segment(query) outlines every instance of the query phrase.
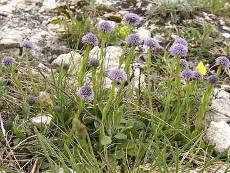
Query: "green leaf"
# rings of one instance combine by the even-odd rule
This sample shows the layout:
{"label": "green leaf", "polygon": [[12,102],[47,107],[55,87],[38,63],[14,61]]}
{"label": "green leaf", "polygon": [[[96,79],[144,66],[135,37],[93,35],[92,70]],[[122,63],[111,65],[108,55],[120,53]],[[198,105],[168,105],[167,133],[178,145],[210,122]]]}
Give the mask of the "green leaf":
{"label": "green leaf", "polygon": [[125,157],[125,153],[121,148],[120,150],[116,150],[115,153],[116,160],[117,159],[121,159]]}
{"label": "green leaf", "polygon": [[17,127],[13,127],[12,129],[15,136],[19,138],[24,139],[26,138],[26,132],[23,131]]}
{"label": "green leaf", "polygon": [[122,133],[117,133],[114,137],[117,139],[123,140],[127,139],[127,135],[126,135]]}
{"label": "green leaf", "polygon": [[101,139],[101,144],[103,145],[107,145],[111,144],[112,140],[111,141],[111,137],[107,136],[103,136]]}

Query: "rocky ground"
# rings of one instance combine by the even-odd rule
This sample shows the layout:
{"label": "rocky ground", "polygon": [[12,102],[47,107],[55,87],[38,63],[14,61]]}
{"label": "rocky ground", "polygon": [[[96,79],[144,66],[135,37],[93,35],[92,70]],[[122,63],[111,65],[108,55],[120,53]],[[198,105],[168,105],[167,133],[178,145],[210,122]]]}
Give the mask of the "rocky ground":
{"label": "rocky ground", "polygon": [[[80,51],[70,53],[73,51],[66,42],[60,39],[60,34],[64,32],[63,26],[59,23],[53,21],[62,18],[63,14],[58,11],[62,8],[66,10],[65,2],[61,1],[55,2],[55,0],[0,0],[0,49],[1,57],[9,55],[17,57],[22,61],[20,58],[20,42],[27,37],[33,44],[30,53],[34,59],[33,62],[33,73],[37,73],[42,72],[45,76],[49,76],[52,69],[58,68],[63,61],[69,67],[70,74],[76,71],[81,57]],[[153,37],[159,40],[163,44],[167,45],[170,39],[174,38],[178,34],[177,30],[182,26],[171,22],[169,19],[156,16],[150,16],[144,15],[152,8],[148,0],[95,0],[96,8],[93,18],[98,20],[103,19],[109,19],[116,23],[121,22],[123,14],[129,11],[135,12],[141,16],[143,20],[139,27],[136,31],[141,38]],[[217,152],[225,152],[230,146],[230,80],[229,76],[225,76],[218,87],[214,91],[213,98],[210,102],[212,109],[206,115],[206,120],[203,125],[207,128],[206,140],[214,146]],[[222,54],[229,55],[230,33],[230,18],[217,16],[209,12],[200,10],[194,15],[176,22],[183,23],[188,23],[192,21],[199,26],[209,24],[218,36],[218,40],[216,46],[212,47],[209,53],[214,57]],[[122,54],[122,49],[118,46],[112,46],[105,51],[112,55],[107,57],[107,66],[111,67],[118,66],[118,62],[116,58]],[[146,56],[143,54],[139,54],[140,60],[135,63],[133,85],[138,87],[140,83],[143,88],[145,75],[141,74],[142,61],[141,57]],[[88,0],[83,1],[71,0],[69,2],[70,6],[69,10],[76,14],[84,12],[83,8],[85,4],[90,3]],[[91,53],[91,56],[98,56],[99,48],[94,48]],[[70,58],[74,53],[74,63],[70,66]],[[212,64],[213,60],[208,59],[206,64]],[[210,170],[205,172],[212,172],[210,167]],[[230,10],[228,4],[227,8]],[[227,154],[229,156],[229,149]]]}

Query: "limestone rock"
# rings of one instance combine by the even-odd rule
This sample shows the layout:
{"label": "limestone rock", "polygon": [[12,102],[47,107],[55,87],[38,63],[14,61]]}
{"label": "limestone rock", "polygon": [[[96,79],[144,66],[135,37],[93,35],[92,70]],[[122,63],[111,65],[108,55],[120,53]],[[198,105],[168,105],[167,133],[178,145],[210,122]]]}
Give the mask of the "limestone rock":
{"label": "limestone rock", "polygon": [[136,32],[138,36],[139,36],[141,40],[144,40],[148,38],[151,38],[151,32],[143,27],[139,27],[141,28],[138,28]]}
{"label": "limestone rock", "polygon": [[37,115],[37,116],[30,119],[31,123],[38,126],[45,125],[49,125],[52,119],[53,118],[49,115]]}
{"label": "limestone rock", "polygon": [[137,63],[135,63],[134,66],[133,75],[132,84],[134,88],[140,88],[140,90],[142,90],[146,88],[145,77],[145,76],[142,71],[141,68],[142,70],[141,64]]}
{"label": "limestone rock", "polygon": [[56,2],[56,0],[44,0],[43,3],[44,8],[47,9],[55,9],[57,7]]}
{"label": "limestone rock", "polygon": [[[0,32],[0,47],[16,47],[23,38],[24,37],[24,33],[22,31],[15,29],[11,29],[7,28],[1,31],[3,32]],[[2,48],[0,48],[1,50]]]}
{"label": "limestone rock", "polygon": [[229,122],[230,120],[230,93],[226,92],[223,88],[221,89],[217,89],[216,87],[213,92],[213,97],[211,101],[211,109],[210,111],[206,113],[206,121],[208,124],[212,121],[219,122],[217,121],[222,121]]}
{"label": "limestone rock", "polygon": [[[209,128],[208,127],[206,137],[208,142],[212,145],[213,145],[216,151],[221,153],[226,151],[229,150],[230,145],[230,127],[225,121],[221,121],[217,122],[212,121]],[[229,156],[230,153],[228,153]]]}
{"label": "limestone rock", "polygon": [[223,35],[222,36],[226,38],[227,39],[229,39],[230,38],[230,34],[226,32],[221,34]]}
{"label": "limestone rock", "polygon": [[[104,64],[105,62],[105,68],[107,69],[114,68],[118,68],[119,64],[119,58],[121,57],[122,53],[122,48],[118,46],[108,46],[105,50],[105,59]],[[100,59],[101,50],[100,49],[98,46],[94,47],[90,52],[90,53],[89,57],[92,58]]]}
{"label": "limestone rock", "polygon": [[230,118],[230,93],[229,93],[222,89],[215,89],[213,93],[214,98],[212,99],[211,104],[213,109],[218,112]]}
{"label": "limestone rock", "polygon": [[76,73],[79,69],[80,68],[81,56],[79,53],[72,51],[66,54],[62,54],[57,57],[51,64],[53,68],[60,68],[61,66],[62,63],[63,65],[63,66],[68,68],[68,73],[73,75],[76,74]]}
{"label": "limestone rock", "polygon": [[[122,53],[122,48],[118,46],[108,46],[105,50],[105,54],[104,65],[106,70],[114,68],[118,68],[119,66],[119,58],[121,57]],[[101,49],[97,46],[90,51],[90,53],[89,57],[92,58],[100,59]],[[107,78],[105,78],[105,80],[104,87],[107,88],[111,87],[111,80]]]}

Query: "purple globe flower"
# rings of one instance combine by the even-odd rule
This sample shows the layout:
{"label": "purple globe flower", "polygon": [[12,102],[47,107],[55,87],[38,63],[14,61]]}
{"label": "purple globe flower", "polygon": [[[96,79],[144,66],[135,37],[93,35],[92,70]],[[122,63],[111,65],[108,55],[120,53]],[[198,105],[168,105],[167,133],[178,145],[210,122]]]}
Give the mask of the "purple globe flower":
{"label": "purple globe flower", "polygon": [[82,99],[85,101],[89,101],[92,100],[94,95],[93,92],[92,88],[87,84],[84,86],[80,87],[78,91],[77,90],[77,95]]}
{"label": "purple globe flower", "polygon": [[190,61],[188,61],[185,59],[180,59],[180,63],[186,68],[193,67],[194,65],[194,63]]}
{"label": "purple globe flower", "polygon": [[123,20],[128,23],[135,26],[135,25],[139,24],[139,23],[141,19],[139,18],[141,17],[134,13],[126,13],[128,14],[124,15]]}
{"label": "purple globe flower", "polygon": [[229,69],[230,67],[230,61],[227,57],[223,56],[221,56],[217,58],[216,57],[215,61],[217,65],[222,65],[224,68]]}
{"label": "purple globe flower", "polygon": [[104,22],[99,23],[98,28],[100,31],[107,33],[107,32],[111,32],[113,28],[112,24],[111,23],[107,21],[102,21]]}
{"label": "purple globe flower", "polygon": [[91,33],[89,33],[85,34],[82,38],[82,43],[85,43],[90,44],[94,46],[97,46],[99,42],[98,39],[95,34]]}
{"label": "purple globe flower", "polygon": [[194,78],[194,73],[191,69],[187,68],[186,67],[183,71],[182,69],[181,75],[181,79],[186,80],[190,80]]}
{"label": "purple globe flower", "polygon": [[13,57],[7,56],[3,58],[2,61],[2,65],[5,66],[9,66],[15,63],[15,59]]}
{"label": "purple globe flower", "polygon": [[177,37],[174,42],[173,44],[181,44],[188,47],[188,43],[187,42],[184,38],[178,37]]}
{"label": "purple globe flower", "polygon": [[88,62],[89,66],[92,67],[98,67],[99,65],[99,60],[96,58],[90,58]]}
{"label": "purple globe flower", "polygon": [[186,57],[188,53],[188,47],[182,44],[181,44],[175,43],[177,44],[172,44],[169,50],[169,53],[173,56]]}
{"label": "purple globe flower", "polygon": [[125,39],[128,45],[132,45],[133,47],[133,45],[137,46],[141,44],[142,41],[141,41],[140,37],[136,34],[131,34],[127,36],[126,39]]}
{"label": "purple globe flower", "polygon": [[193,71],[193,74],[192,79],[197,79],[202,80],[203,78],[201,74],[197,71]]}
{"label": "purple globe flower", "polygon": [[207,79],[209,83],[213,84],[213,85],[217,83],[218,79],[216,75],[210,75]]}
{"label": "purple globe flower", "polygon": [[162,48],[157,40],[153,38],[148,38],[144,40],[144,45],[149,48],[156,51],[157,50],[161,50]]}
{"label": "purple globe flower", "polygon": [[32,48],[32,46],[33,46],[31,41],[27,38],[23,40],[19,43],[19,46],[22,48]]}
{"label": "purple globe flower", "polygon": [[127,80],[127,76],[124,70],[118,69],[119,68],[116,68],[108,70],[107,74],[106,76],[111,80],[116,81],[120,83],[121,83]]}

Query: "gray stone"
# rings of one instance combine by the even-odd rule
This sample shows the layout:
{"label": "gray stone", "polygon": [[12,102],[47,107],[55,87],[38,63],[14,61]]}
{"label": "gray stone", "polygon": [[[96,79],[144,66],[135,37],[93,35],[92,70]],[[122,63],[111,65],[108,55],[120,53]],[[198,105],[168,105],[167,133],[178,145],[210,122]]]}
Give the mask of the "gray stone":
{"label": "gray stone", "polygon": [[144,40],[151,37],[151,32],[147,29],[143,27],[141,27],[137,29],[136,32],[138,36],[139,36],[141,40]]}
{"label": "gray stone", "polygon": [[211,105],[212,107],[215,111],[220,113],[230,118],[230,93],[227,92],[223,89],[214,89],[213,94],[213,98],[211,102]]}
{"label": "gray stone", "polygon": [[226,38],[227,39],[229,39],[230,38],[230,34],[226,32],[227,33],[222,33],[222,36]]}
{"label": "gray stone", "polygon": [[215,150],[218,152],[222,153],[228,151],[228,157],[230,153],[229,149],[230,145],[230,127],[225,121],[221,121],[217,122],[212,121],[210,124],[210,126],[207,130],[206,137],[207,142],[214,146]]}
{"label": "gray stone", "polygon": [[[122,48],[118,46],[108,46],[105,50],[105,57],[104,62],[105,70],[111,69],[114,68],[118,68],[119,66],[119,58],[121,57],[122,53]],[[97,46],[90,51],[90,53],[89,57],[92,58],[100,59],[101,51],[101,49]],[[107,78],[105,78],[104,85],[105,88],[110,88],[111,86],[111,80]]]}
{"label": "gray stone", "polygon": [[30,119],[30,120],[33,125],[40,126],[45,125],[49,125],[52,119],[51,115],[39,115],[41,114],[37,115],[37,116]]}
{"label": "gray stone", "polygon": [[226,92],[224,89],[220,88],[221,89],[215,88],[213,92],[213,97],[211,101],[211,110],[206,113],[206,117],[205,117],[207,125],[212,121],[218,122],[221,121],[225,121],[227,124],[230,120],[230,93]]}
{"label": "gray stone", "polygon": [[67,48],[59,39],[57,32],[61,30],[60,26],[48,24],[48,23],[55,15],[53,10],[41,11],[42,8],[54,9],[55,0],[9,0],[0,5],[0,21],[0,50],[15,48],[17,48],[20,42],[25,38],[29,38],[33,44],[33,48],[30,52],[35,61],[40,61],[47,62],[47,60],[56,57],[61,54],[67,52]]}
{"label": "gray stone", "polygon": [[8,28],[1,30],[0,35],[0,47],[3,47],[1,48],[0,49],[1,50],[5,47],[17,47],[20,41],[22,41],[22,40],[24,36],[24,32],[16,29],[11,29]]}
{"label": "gray stone", "polygon": [[56,69],[61,67],[62,64],[64,67],[68,67],[68,73],[72,75],[76,74],[78,71],[80,67],[81,59],[81,55],[79,53],[72,51],[66,54],[62,54],[60,55],[51,63],[52,67]]}
{"label": "gray stone", "polygon": [[222,26],[222,29],[228,32],[230,32],[230,27],[226,26]]}
{"label": "gray stone", "polygon": [[44,0],[43,3],[43,9],[50,9],[48,10],[52,9],[55,9],[57,7],[56,0]]}
{"label": "gray stone", "polygon": [[[114,68],[118,68],[119,64],[119,58],[121,57],[122,53],[122,48],[118,46],[108,46],[105,50],[105,59],[104,61],[106,70],[107,69]],[[97,46],[93,48],[90,52],[90,53],[89,57],[92,58],[100,59],[101,49]]]}

